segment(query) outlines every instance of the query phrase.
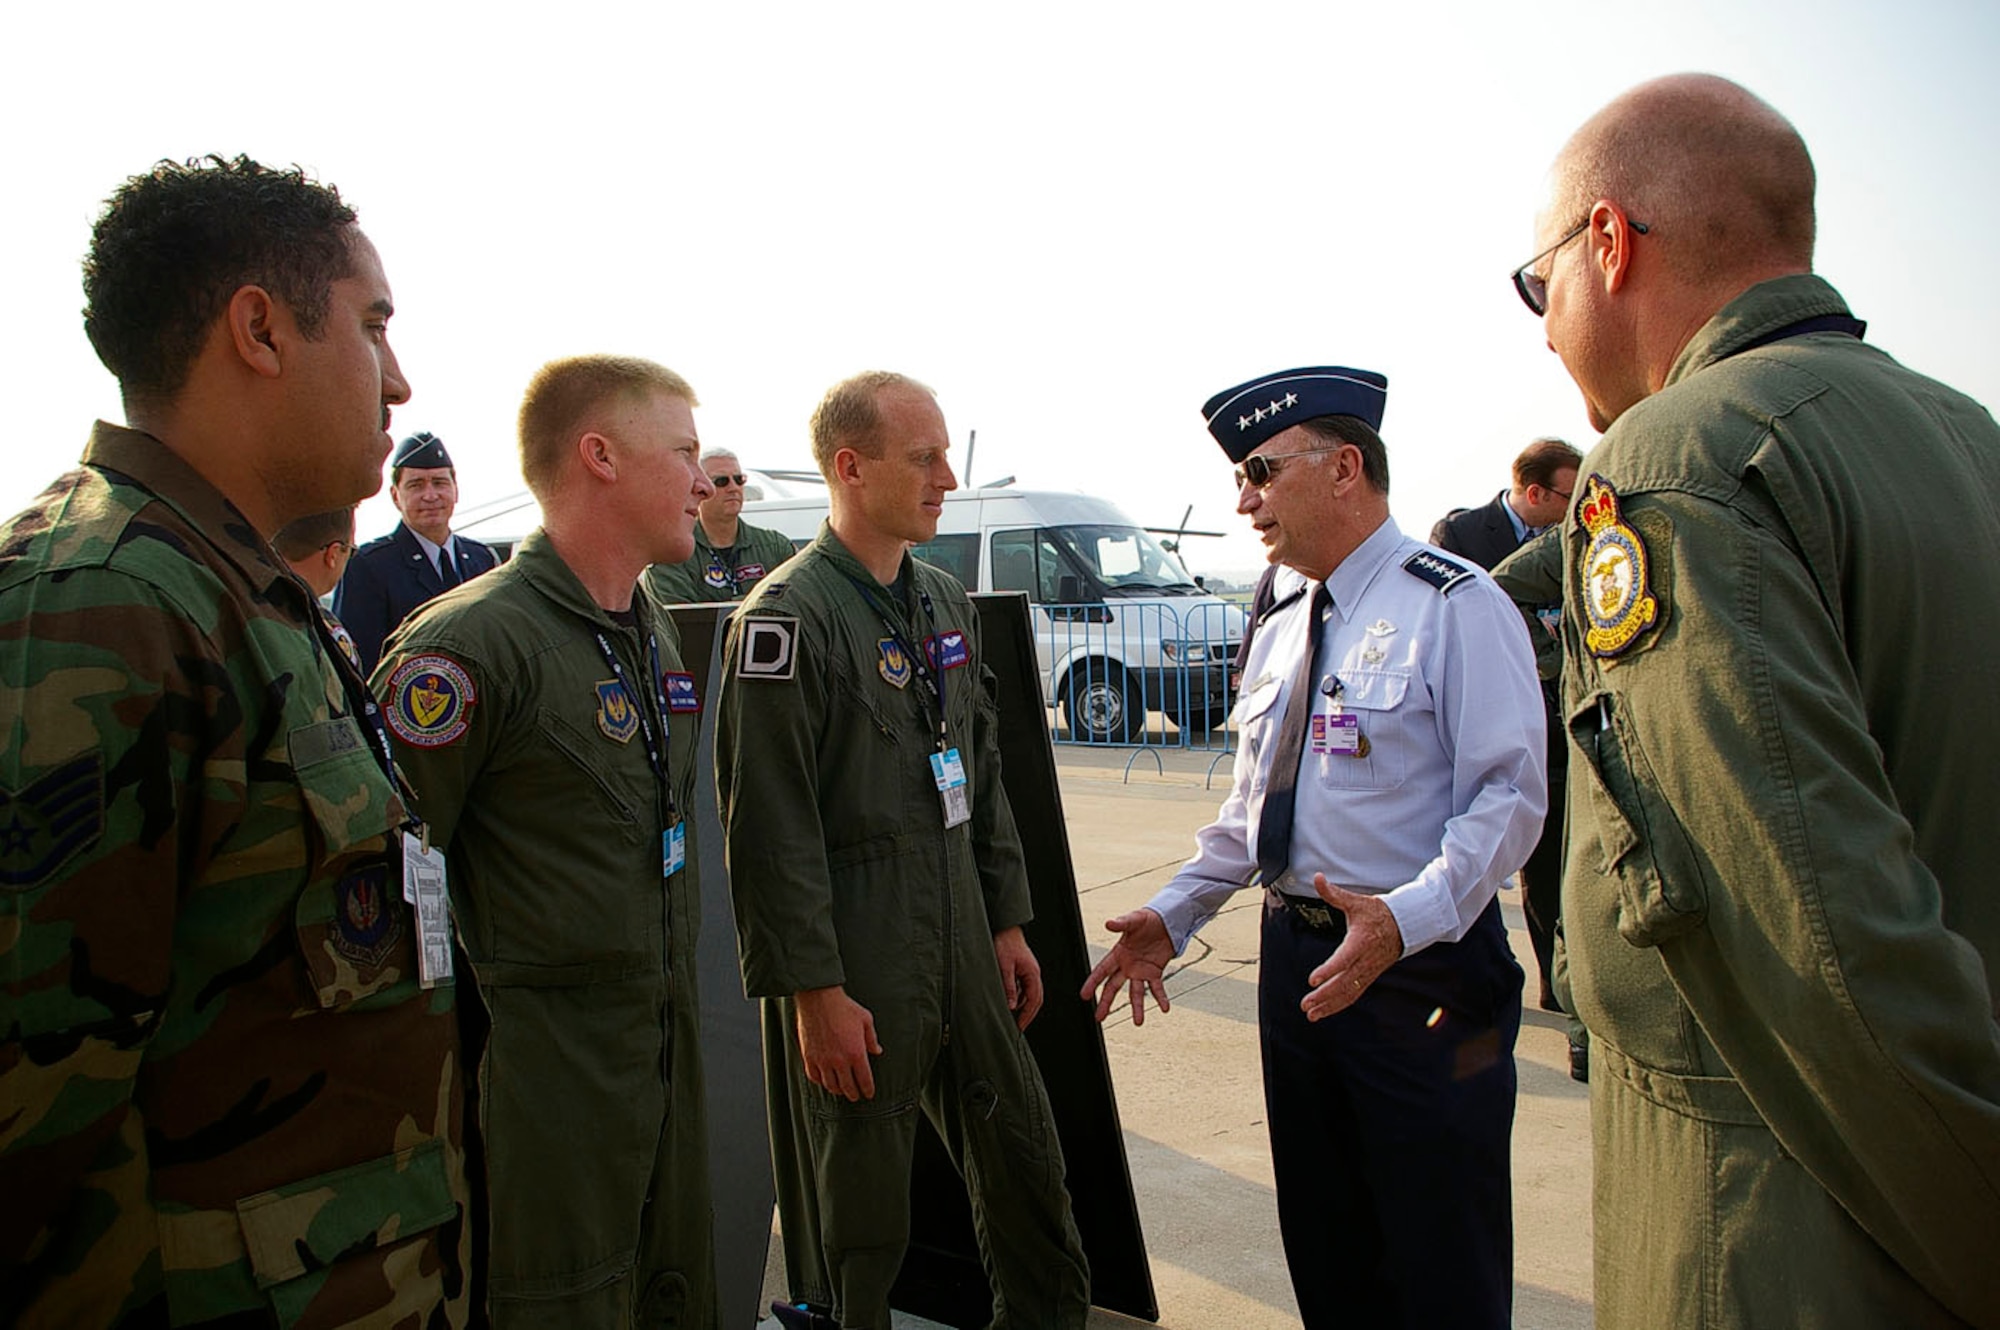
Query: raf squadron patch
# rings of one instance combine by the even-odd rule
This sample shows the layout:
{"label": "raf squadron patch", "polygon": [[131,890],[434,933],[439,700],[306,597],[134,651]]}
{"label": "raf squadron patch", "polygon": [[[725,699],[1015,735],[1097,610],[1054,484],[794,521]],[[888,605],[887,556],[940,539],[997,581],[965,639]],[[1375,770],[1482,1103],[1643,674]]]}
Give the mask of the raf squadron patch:
{"label": "raf squadron patch", "polygon": [[701,709],[701,703],[693,674],[681,672],[662,672],[662,684],[669,711],[673,713],[698,713]]}
{"label": "raf squadron patch", "polygon": [[595,690],[598,702],[597,719],[600,730],[608,737],[621,744],[628,742],[639,729],[639,714],[621,680],[615,678],[596,683]]}
{"label": "raf squadron patch", "polygon": [[794,677],[798,620],[794,618],[755,618],[743,620],[740,650],[736,671],[738,678],[787,681]]}
{"label": "raf squadron patch", "polygon": [[1577,519],[1590,538],[1582,568],[1580,597],[1587,615],[1584,644],[1595,657],[1610,658],[1622,654],[1657,624],[1660,609],[1649,582],[1649,556],[1640,534],[1621,517],[1618,498],[1610,483],[1592,474],[1577,500]]}
{"label": "raf squadron patch", "polygon": [[964,632],[956,630],[952,630],[930,636],[925,641],[925,651],[933,667],[941,670],[964,667],[969,661],[969,649]]}
{"label": "raf squadron patch", "polygon": [[900,644],[894,637],[880,639],[878,643],[880,654],[878,669],[884,679],[898,690],[906,687],[912,675],[912,663]]}
{"label": "raf squadron patch", "polygon": [[340,879],[335,888],[335,911],[330,940],[334,951],[358,967],[370,970],[381,966],[403,935],[401,916],[392,906],[389,889],[390,875],[388,862],[381,860]]}
{"label": "raf squadron patch", "polygon": [[96,842],[104,829],[103,756],[93,751],[70,761],[18,791],[0,788],[0,888],[27,889],[38,887],[78,850]]}
{"label": "raf squadron patch", "polygon": [[470,711],[476,700],[476,691],[467,673],[458,663],[443,655],[422,655],[407,661],[392,674],[387,712],[389,726],[398,738],[416,747],[431,748],[447,745],[462,736],[468,728]]}
{"label": "raf squadron patch", "polygon": [[1403,570],[1436,587],[1441,594],[1448,594],[1454,587],[1473,578],[1472,570],[1433,550],[1423,549],[1411,556],[1402,563]]}

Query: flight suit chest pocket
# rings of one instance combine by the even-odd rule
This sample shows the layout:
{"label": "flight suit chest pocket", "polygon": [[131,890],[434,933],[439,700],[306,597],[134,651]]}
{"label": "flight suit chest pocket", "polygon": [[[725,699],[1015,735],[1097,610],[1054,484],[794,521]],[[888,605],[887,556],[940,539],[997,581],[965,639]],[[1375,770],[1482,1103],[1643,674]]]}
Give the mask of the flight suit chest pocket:
{"label": "flight suit chest pocket", "polygon": [[[399,1000],[416,982],[416,920],[402,895],[400,859],[394,833],[404,820],[403,806],[350,717],[293,730],[290,747],[302,800],[318,837],[323,858],[307,865],[311,881],[294,906],[294,929],[320,1006],[325,1009],[392,992]],[[341,735],[342,726],[353,729],[352,736]]]}
{"label": "flight suit chest pocket", "polygon": [[1570,836],[1581,839],[1596,871],[1611,881],[1617,894],[1617,929],[1627,943],[1653,947],[1698,927],[1706,916],[1706,890],[1697,858],[1680,822],[1642,779],[1648,763],[1620,713],[1620,698],[1607,690],[1589,694],[1568,716],[1567,723],[1578,759],[1571,762],[1571,783],[1581,780],[1585,788],[1583,817],[1572,822]]}
{"label": "flight suit chest pocket", "polygon": [[[653,781],[636,712],[617,708],[630,705],[622,689],[603,690],[614,700],[602,703],[589,728],[547,705],[537,709],[536,728],[549,749],[564,757],[571,778],[581,778],[596,790],[623,840],[635,844],[652,830],[652,821],[647,802]],[[560,790],[542,791],[543,795],[575,806],[574,790],[566,800]],[[636,789],[633,782],[642,775],[646,784]]]}
{"label": "flight suit chest pocket", "polygon": [[1344,715],[1354,717],[1356,734],[1354,751],[1329,751],[1314,753],[1320,782],[1327,788],[1360,790],[1396,788],[1406,779],[1410,730],[1420,723],[1428,724],[1428,717],[1415,716],[1416,699],[1411,696],[1409,671],[1343,668],[1338,675],[1339,687],[1332,697],[1316,700],[1314,722],[1333,728],[1332,704],[1337,703]]}
{"label": "flight suit chest pocket", "polygon": [[1238,730],[1243,751],[1251,773],[1250,789],[1264,789],[1269,779],[1268,751],[1275,743],[1284,712],[1278,703],[1287,689],[1282,682],[1270,675],[1245,687],[1232,716]]}

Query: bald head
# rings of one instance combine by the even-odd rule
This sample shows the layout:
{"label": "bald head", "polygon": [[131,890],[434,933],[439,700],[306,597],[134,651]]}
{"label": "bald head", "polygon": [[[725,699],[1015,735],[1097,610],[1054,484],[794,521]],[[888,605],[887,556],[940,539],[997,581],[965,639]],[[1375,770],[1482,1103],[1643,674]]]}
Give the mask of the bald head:
{"label": "bald head", "polygon": [[1585,215],[1597,199],[1610,199],[1650,227],[1652,240],[1676,277],[1697,284],[1744,277],[1755,279],[1810,270],[1815,232],[1813,164],[1802,138],[1783,115],[1739,85],[1712,75],[1683,74],[1647,82],[1618,97],[1584,124],[1564,148],[1553,168],[1550,223],[1566,228]]}

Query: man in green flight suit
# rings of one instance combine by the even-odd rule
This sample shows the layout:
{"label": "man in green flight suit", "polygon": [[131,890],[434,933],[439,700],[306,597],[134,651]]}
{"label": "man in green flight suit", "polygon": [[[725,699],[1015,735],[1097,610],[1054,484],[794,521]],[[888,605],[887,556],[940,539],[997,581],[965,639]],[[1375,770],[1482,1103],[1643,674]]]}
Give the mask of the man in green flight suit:
{"label": "man in green flight suit", "polygon": [[1691,74],[1640,85],[1589,119],[1557,158],[1536,257],[1515,278],[1605,436],[1586,459],[1564,532],[1565,711],[1574,751],[1564,915],[1571,994],[1592,1038],[1597,1323],[1603,1327],[2000,1327],[2000,1023],[2000,894],[1992,889],[1990,830],[2000,805],[2000,708],[1992,704],[1992,659],[2000,640],[2000,430],[1981,405],[1872,349],[1838,293],[1813,274],[1814,166],[1794,127],[1741,86]]}
{"label": "man in green flight suit", "polygon": [[268,538],[293,519],[357,502],[379,488],[391,407],[410,396],[385,330],[394,306],[379,256],[333,188],[243,159],[161,164],[122,186],[97,222],[85,268],[85,332],[119,385],[129,429],[98,422],[80,463],[0,530],[0,1323],[12,1327],[202,1324],[463,1326],[470,1305],[459,1047],[443,893],[406,900],[404,802],[391,775],[387,736],[365,687]]}
{"label": "man in green flight suit", "polygon": [[792,542],[784,534],[742,521],[740,515],[745,499],[745,477],[735,453],[718,447],[704,452],[700,462],[714,492],[700,504],[700,516],[695,529],[693,556],[678,564],[653,564],[644,575],[655,600],[665,604],[742,600],[757,583],[794,554]]}
{"label": "man in green flight suit", "polygon": [[836,385],[812,418],[813,453],[831,488],[830,520],[815,542],[760,585],[730,624],[715,764],[746,994],[765,1000],[765,1051],[780,1211],[793,1299],[830,1311],[845,1330],[887,1330],[889,1293],[909,1242],[909,1179],[919,1111],[928,1116],[967,1183],[984,1262],[996,1291],[994,1326],[1081,1327],[1088,1310],[1088,1271],[1071,1212],[1046,1092],[1021,1032],[1042,1005],[1041,972],[1021,933],[1031,914],[1022,850],[1000,779],[996,710],[969,600],[958,582],[907,553],[934,535],[945,493],[954,488],[944,420],[929,389],[901,375],[871,372]]}
{"label": "man in green flight suit", "polygon": [[593,355],[546,364],[529,385],[518,417],[522,472],[545,517],[505,565],[427,602],[393,634],[373,678],[434,841],[449,854],[450,893],[491,1024],[478,1065],[477,1089],[487,1188],[484,1273],[495,1327],[711,1327],[717,1325],[695,963],[700,897],[690,872],[698,696],[671,620],[636,581],[648,562],[686,558],[697,503],[710,489],[698,466],[693,391],[677,374],[645,360]]}

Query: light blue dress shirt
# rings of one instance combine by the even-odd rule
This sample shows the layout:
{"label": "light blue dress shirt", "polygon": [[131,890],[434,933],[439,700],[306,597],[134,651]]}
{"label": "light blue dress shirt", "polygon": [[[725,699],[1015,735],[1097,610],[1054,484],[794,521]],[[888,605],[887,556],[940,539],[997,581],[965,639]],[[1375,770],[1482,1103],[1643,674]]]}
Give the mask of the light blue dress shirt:
{"label": "light blue dress shirt", "polygon": [[[1400,928],[1407,955],[1438,941],[1462,938],[1506,879],[1525,862],[1540,833],[1546,806],[1544,703],[1525,626],[1517,609],[1484,571],[1408,537],[1389,518],[1334,570],[1327,583],[1332,602],[1321,626],[1320,681],[1338,680],[1338,698],[1320,692],[1313,713],[1329,714],[1337,701],[1368,739],[1367,756],[1306,751],[1298,780],[1291,864],[1278,889],[1313,900],[1313,873],[1349,889],[1383,895]],[[1311,583],[1286,568],[1274,588],[1280,601],[1298,590],[1255,634],[1235,715],[1241,733],[1232,788],[1215,821],[1198,833],[1196,853],[1149,903],[1164,919],[1178,953],[1197,929],[1256,875],[1257,826],[1287,692],[1308,642]],[[1445,591],[1402,566],[1421,551],[1459,563],[1469,574]]]}

